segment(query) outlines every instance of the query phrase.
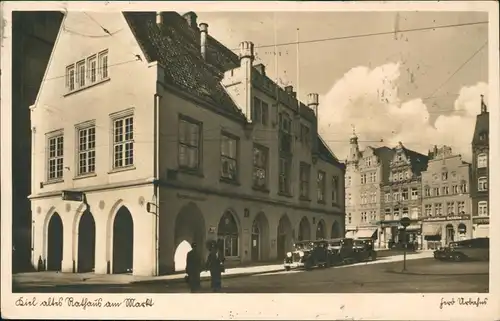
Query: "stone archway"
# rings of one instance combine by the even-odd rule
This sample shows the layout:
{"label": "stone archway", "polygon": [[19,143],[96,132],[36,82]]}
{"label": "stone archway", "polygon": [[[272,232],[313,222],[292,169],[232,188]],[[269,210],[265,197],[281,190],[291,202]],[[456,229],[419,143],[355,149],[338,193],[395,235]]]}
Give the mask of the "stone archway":
{"label": "stone archway", "polygon": [[50,218],[48,225],[47,234],[47,258],[46,269],[50,271],[61,271],[62,266],[63,254],[63,224],[60,215],[55,211]]}
{"label": "stone archway", "polygon": [[253,222],[252,226],[251,245],[251,257],[252,261],[260,261],[268,259],[269,253],[269,224],[267,218],[263,212],[260,212],[256,217]]}
{"label": "stone archway", "polygon": [[278,259],[284,258],[288,250],[291,249],[292,243],[292,225],[287,215],[285,213],[280,219],[278,224],[277,233],[277,253]]}
{"label": "stone archway", "polygon": [[80,218],[78,226],[78,256],[77,263],[78,265],[77,270],[79,273],[88,272],[93,272],[95,265],[96,231],[95,225],[95,221],[91,212],[86,210]]}
{"label": "stone archway", "polygon": [[339,223],[336,221],[334,221],[332,225],[331,234],[331,238],[339,238],[344,237],[341,234],[340,227]]}
{"label": "stone archway", "polygon": [[174,235],[175,246],[174,259],[174,265],[175,271],[185,271],[187,254],[191,249],[193,243],[197,243],[201,261],[203,254],[204,256],[203,249],[205,248],[206,232],[205,221],[202,212],[196,204],[192,203],[189,203],[182,207],[176,217]]}
{"label": "stone archway", "polygon": [[225,257],[238,257],[240,253],[239,250],[240,244],[240,237],[238,224],[234,214],[230,211],[226,211],[222,216],[219,222],[217,232],[217,236],[222,244],[222,250]]}
{"label": "stone archway", "polygon": [[131,273],[133,268],[134,246],[134,225],[131,213],[130,212],[127,207],[122,205],[117,212],[113,224],[113,245],[112,272],[113,274],[126,273]]}
{"label": "stone archway", "polygon": [[455,230],[452,224],[447,224],[449,225],[446,225],[446,244],[450,244],[449,243],[454,241],[455,239]]}
{"label": "stone archway", "polygon": [[326,239],[325,222],[322,220],[320,220],[317,225],[316,230],[316,240]]}
{"label": "stone archway", "polygon": [[310,224],[308,219],[304,216],[301,220],[299,224],[298,241],[311,240],[311,229]]}

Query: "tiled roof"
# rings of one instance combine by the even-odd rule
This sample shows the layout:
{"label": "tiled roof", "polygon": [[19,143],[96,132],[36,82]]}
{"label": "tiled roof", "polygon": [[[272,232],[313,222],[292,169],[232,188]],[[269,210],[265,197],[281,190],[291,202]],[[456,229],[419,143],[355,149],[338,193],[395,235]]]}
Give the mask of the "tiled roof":
{"label": "tiled roof", "polygon": [[[175,12],[162,12],[162,23],[161,28],[156,24],[156,12],[123,12],[124,16],[127,21],[147,60],[151,62],[157,61],[165,68],[165,81],[169,84],[192,95],[218,109],[237,117],[243,121],[245,117],[239,108],[226,91],[220,82],[224,71],[239,67],[239,58],[236,54],[212,37],[208,36],[207,61],[201,57],[198,31],[188,25],[183,17]],[[319,152],[323,159],[337,165],[343,166],[318,134],[318,144]],[[314,116],[309,108],[301,104],[300,109],[302,115],[310,117]]]}
{"label": "tiled roof", "polygon": [[244,119],[243,114],[225,90],[218,77],[201,57],[198,44],[193,41],[195,37],[194,32],[185,22],[181,16],[174,12],[163,12],[162,31],[156,23],[155,13],[147,12],[126,12],[124,15],[132,31],[141,47],[148,61],[157,61],[165,67],[165,82],[174,86],[223,111]]}

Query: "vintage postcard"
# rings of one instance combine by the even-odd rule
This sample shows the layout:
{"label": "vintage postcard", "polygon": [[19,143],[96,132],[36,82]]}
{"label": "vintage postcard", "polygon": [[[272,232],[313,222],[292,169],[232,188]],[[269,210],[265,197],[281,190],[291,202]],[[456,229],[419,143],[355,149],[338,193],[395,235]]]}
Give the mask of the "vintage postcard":
{"label": "vintage postcard", "polygon": [[499,164],[499,61],[498,2],[174,2],[44,2],[2,1],[1,92],[1,233],[1,318],[84,319],[209,319],[500,320],[499,278],[500,203],[495,195],[500,189]]}

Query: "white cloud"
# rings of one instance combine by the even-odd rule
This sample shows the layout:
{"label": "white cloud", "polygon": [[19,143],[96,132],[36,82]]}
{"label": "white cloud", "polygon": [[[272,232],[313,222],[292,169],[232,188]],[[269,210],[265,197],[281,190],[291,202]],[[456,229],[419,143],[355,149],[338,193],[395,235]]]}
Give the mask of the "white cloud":
{"label": "white cloud", "polygon": [[[432,125],[429,110],[421,98],[408,101],[401,101],[398,96],[398,88],[397,84],[400,76],[400,63],[390,63],[371,69],[364,67],[356,67],[352,69],[336,82],[328,93],[321,98],[319,109],[319,132],[339,159],[344,159],[348,155],[349,147],[348,141],[352,131],[351,125],[355,126],[362,149],[368,145],[376,146],[385,145],[393,148],[400,140],[406,147],[425,154],[434,145],[441,145],[445,144],[451,146],[455,152],[463,155],[464,159],[470,161],[470,144],[475,124],[476,116],[480,111],[480,94],[484,94],[487,102],[487,84],[482,82],[470,87],[462,87],[451,111],[451,105],[446,113],[438,116]],[[383,138],[383,143],[376,142]],[[448,109],[444,105],[441,109]]]}

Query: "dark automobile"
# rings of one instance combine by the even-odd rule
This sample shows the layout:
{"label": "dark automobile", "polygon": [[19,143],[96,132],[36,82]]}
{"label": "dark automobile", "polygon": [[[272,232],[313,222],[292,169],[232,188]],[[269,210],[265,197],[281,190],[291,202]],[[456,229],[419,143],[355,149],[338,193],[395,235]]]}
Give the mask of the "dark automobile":
{"label": "dark automobile", "polygon": [[328,244],[328,249],[330,256],[330,264],[333,265],[345,264],[352,263],[356,261],[356,253],[354,252],[354,248],[353,239],[349,238],[340,238],[334,239],[327,240]]}
{"label": "dark automobile", "polygon": [[356,256],[356,260],[361,262],[366,261],[372,261],[376,259],[377,255],[376,250],[375,252],[374,247],[373,240],[370,238],[358,238],[360,239],[355,239],[353,242],[353,248]]}
{"label": "dark automobile", "polygon": [[330,264],[329,259],[329,255],[327,247],[327,243],[324,241],[301,241],[294,244],[294,249],[292,252],[288,252],[286,257],[284,260],[284,266],[287,271],[293,268],[304,268],[307,270],[309,270],[316,266],[321,267],[328,267]]}
{"label": "dark automobile", "polygon": [[457,261],[458,262],[468,260],[489,260],[489,238],[474,238],[474,239],[452,242],[447,247],[439,249],[433,252],[436,259]]}

